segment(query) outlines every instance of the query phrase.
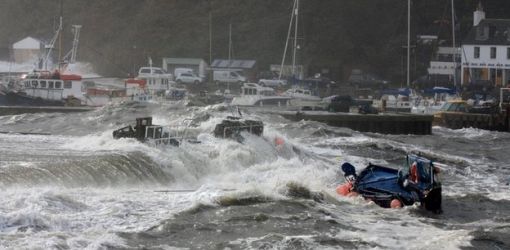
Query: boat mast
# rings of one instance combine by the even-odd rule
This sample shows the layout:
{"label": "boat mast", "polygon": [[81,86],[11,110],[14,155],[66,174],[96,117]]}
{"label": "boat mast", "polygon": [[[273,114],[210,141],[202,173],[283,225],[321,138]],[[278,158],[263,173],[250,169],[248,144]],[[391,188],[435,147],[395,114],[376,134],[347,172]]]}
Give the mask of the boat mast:
{"label": "boat mast", "polygon": [[293,53],[292,70],[292,74],[294,78],[295,76],[296,56],[297,47],[297,43],[298,25],[298,20],[299,0],[296,0],[296,6],[294,11],[295,19],[295,23],[294,38]]}
{"label": "boat mast", "polygon": [[457,66],[456,56],[457,56],[456,42],[455,37],[455,17],[454,4],[454,0],[451,0],[451,9],[452,27],[452,41],[453,55],[453,59],[452,57],[454,67],[453,76],[453,81],[455,88],[457,84],[456,78]]}
{"label": "boat mast", "polygon": [[285,62],[286,54],[288,46],[288,44],[292,28],[293,20],[294,22],[294,17],[297,1],[298,0],[294,0],[294,3],[292,8],[291,17],[288,30],[285,46],[281,65],[278,79],[280,80],[282,76],[284,64]]}
{"label": "boat mast", "polygon": [[408,18],[407,43],[407,87],[410,87],[410,18],[411,4],[411,0],[408,0]]}
{"label": "boat mast", "polygon": [[79,41],[80,28],[83,26],[79,25],[73,25],[73,30],[74,34],[73,45],[71,52],[70,64],[71,63],[75,63],[76,62],[76,58]]}
{"label": "boat mast", "polygon": [[232,58],[232,23],[230,23],[229,26],[229,38],[228,55],[229,64],[230,66],[230,62]]}
{"label": "boat mast", "polygon": [[59,29],[59,46],[58,63],[58,69],[60,72],[61,68],[62,48],[62,31],[61,33],[63,22],[63,0],[61,0],[60,3],[60,15],[59,24],[60,22]]}
{"label": "boat mast", "polygon": [[213,64],[212,63],[212,8],[211,4],[212,5],[211,1],[209,1],[209,65]]}

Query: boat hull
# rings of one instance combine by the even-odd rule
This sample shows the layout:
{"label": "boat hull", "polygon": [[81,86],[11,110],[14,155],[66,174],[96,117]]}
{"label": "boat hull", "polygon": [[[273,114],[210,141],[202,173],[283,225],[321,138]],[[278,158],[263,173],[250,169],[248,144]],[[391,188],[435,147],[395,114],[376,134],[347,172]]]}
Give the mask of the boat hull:
{"label": "boat hull", "polygon": [[25,95],[21,93],[11,92],[2,92],[4,93],[0,93],[0,103],[1,105],[10,106],[65,106],[66,103],[64,101],[54,100],[47,100],[40,98],[36,98]]}
{"label": "boat hull", "polygon": [[[354,167],[348,163],[342,164],[342,170],[346,173],[346,177],[351,176],[352,180],[346,183],[350,185],[349,192],[357,193],[366,199],[372,201],[382,207],[386,208],[395,207],[394,204],[400,204],[397,206],[409,206],[419,202],[425,209],[437,213],[441,213],[442,192],[440,183],[436,182],[430,173],[434,171],[432,167],[427,170],[427,167],[420,167],[416,166],[414,172],[410,174],[410,172],[403,169],[398,170],[391,168],[370,164],[356,176]],[[412,165],[418,164],[416,161]],[[417,179],[413,179],[413,174]]]}

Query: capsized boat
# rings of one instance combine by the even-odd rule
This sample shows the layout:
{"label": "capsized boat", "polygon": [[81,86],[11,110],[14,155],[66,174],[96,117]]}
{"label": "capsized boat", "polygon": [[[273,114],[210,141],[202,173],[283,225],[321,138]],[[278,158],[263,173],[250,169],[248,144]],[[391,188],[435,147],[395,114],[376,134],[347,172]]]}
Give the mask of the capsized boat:
{"label": "capsized boat", "polygon": [[354,167],[349,163],[344,163],[341,168],[345,175],[347,182],[337,187],[337,193],[341,195],[348,196],[359,194],[365,198],[371,200],[382,207],[391,207],[393,208],[412,205],[418,203],[427,210],[437,213],[442,213],[441,205],[442,199],[441,188],[441,184],[438,178],[439,168],[435,166],[433,162],[427,159],[414,155],[408,155],[405,160],[403,167],[399,169],[370,164],[357,175]]}

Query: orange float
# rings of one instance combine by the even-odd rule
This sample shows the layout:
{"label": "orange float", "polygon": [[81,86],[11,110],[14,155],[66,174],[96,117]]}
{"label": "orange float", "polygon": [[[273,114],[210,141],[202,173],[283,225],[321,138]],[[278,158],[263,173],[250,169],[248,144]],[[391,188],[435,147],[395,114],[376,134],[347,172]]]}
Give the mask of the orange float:
{"label": "orange float", "polygon": [[402,208],[402,202],[401,204],[400,200],[396,199],[392,199],[394,200],[391,200],[390,205],[391,208]]}
{"label": "orange float", "polygon": [[344,196],[348,196],[351,191],[352,185],[352,183],[348,182],[345,183],[340,185],[336,188],[336,192],[340,195]]}

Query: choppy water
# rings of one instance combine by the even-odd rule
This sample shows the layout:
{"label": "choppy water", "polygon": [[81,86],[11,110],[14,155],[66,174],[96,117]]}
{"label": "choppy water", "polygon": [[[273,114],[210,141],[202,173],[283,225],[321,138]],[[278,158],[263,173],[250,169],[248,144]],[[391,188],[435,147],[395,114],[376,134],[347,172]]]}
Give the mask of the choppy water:
{"label": "choppy water", "polygon": [[[215,124],[231,113],[218,107],[176,109],[170,106],[148,105],[130,103],[103,108],[89,113],[61,114],[30,114],[0,117],[0,131],[50,133],[45,135],[0,134],[0,246],[6,249],[171,249],[175,248],[210,249],[372,249],[510,249],[510,149],[510,134],[473,129],[453,130],[434,127],[433,135],[423,136],[361,133],[343,128],[337,128],[314,122],[291,122],[274,115],[247,113],[247,117],[263,120],[266,125],[263,138],[248,135],[244,144],[211,136]],[[369,162],[398,166],[408,152],[418,153],[449,166],[442,173],[444,214],[434,215],[413,207],[398,210],[384,209],[358,198],[339,197],[334,192],[336,185],[343,181],[338,167],[345,161],[353,162],[360,170]],[[130,139],[113,140],[111,132],[141,116],[153,116],[155,124],[180,126],[183,119],[197,118],[197,126],[190,131],[200,139],[202,144],[185,144],[179,148],[151,147]],[[284,147],[275,147],[273,142],[275,135],[285,139]]]}

